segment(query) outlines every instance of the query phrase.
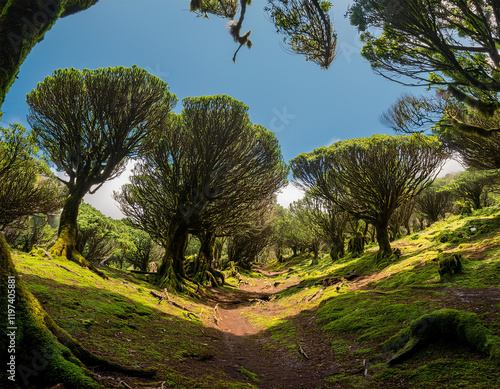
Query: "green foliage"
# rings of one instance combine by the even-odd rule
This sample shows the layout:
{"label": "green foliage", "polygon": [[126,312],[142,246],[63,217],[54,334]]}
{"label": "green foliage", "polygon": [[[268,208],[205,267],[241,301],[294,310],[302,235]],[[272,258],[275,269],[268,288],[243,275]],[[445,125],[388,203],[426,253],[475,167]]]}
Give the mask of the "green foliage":
{"label": "green foliage", "polygon": [[[75,185],[84,186],[78,190],[88,191],[92,186],[100,184],[117,176],[124,167],[125,159],[135,156],[144,137],[164,121],[175,104],[177,97],[169,93],[167,84],[158,78],[133,65],[132,68],[121,67],[77,70],[73,68],[56,70],[27,95],[27,102],[30,107],[28,121],[32,127],[36,142],[51,160],[57,169],[66,173],[70,177],[66,183],[71,191]],[[78,120],[83,116],[88,116],[92,120]]]}
{"label": "green foliage", "polygon": [[[493,43],[496,38],[495,26],[500,9],[498,3],[482,2],[475,2],[473,7],[469,2],[457,0],[448,1],[404,0],[355,0],[349,10],[351,22],[362,33],[361,38],[364,44],[361,52],[376,72],[394,81],[417,85],[432,85],[442,89],[447,86],[447,98],[452,98],[478,112],[487,118],[491,118],[499,108],[498,95],[499,90],[497,73],[500,65],[500,57],[498,49]],[[446,119],[454,131],[460,131],[473,136],[489,136],[498,131],[498,126],[490,127],[488,123],[469,122],[456,115],[456,110],[446,108]]]}
{"label": "green foliage", "polygon": [[23,222],[23,217],[40,213],[52,213],[60,207],[63,193],[61,187],[55,180],[46,164],[39,155],[32,136],[20,124],[15,124],[7,128],[0,128],[0,229],[16,221]]}
{"label": "green foliage", "polygon": [[183,100],[184,109],[181,114],[174,116],[149,139],[141,161],[136,165],[130,184],[123,187],[121,193],[116,193],[115,197],[119,202],[123,211],[136,225],[140,226],[167,249],[167,255],[171,263],[164,262],[161,270],[180,280],[185,278],[183,263],[189,233],[197,235],[201,243],[201,251],[210,273],[216,273],[211,269],[216,235],[241,235],[253,229],[254,221],[259,220],[266,214],[276,191],[285,185],[288,168],[284,162],[278,141],[274,134],[261,126],[252,124],[248,116],[248,106],[228,96],[219,96],[190,97]]}
{"label": "green foliage", "polygon": [[[468,202],[470,206],[477,210],[489,205],[488,195],[493,189],[497,187],[500,182],[500,177],[497,171],[486,171],[466,170],[466,171],[458,173],[455,177],[454,191],[458,197],[462,199],[466,203]],[[467,203],[462,209],[462,214],[470,214],[467,210],[463,211],[467,207]]]}
{"label": "green foliage", "polygon": [[307,61],[313,61],[321,67],[327,69],[334,60],[337,40],[337,35],[334,30],[328,13],[334,5],[329,1],[270,0],[265,9],[274,24],[276,28],[276,32],[283,35],[283,42],[290,47],[291,52],[297,53],[305,56]]}
{"label": "green foliage", "polygon": [[311,190],[326,200],[336,204],[342,209],[357,219],[364,220],[375,226],[377,230],[377,238],[381,253],[388,256],[392,253],[387,229],[391,218],[397,208],[413,199],[424,189],[431,184],[445,159],[445,155],[440,149],[440,144],[436,137],[428,137],[418,134],[408,136],[399,136],[377,135],[368,138],[339,141],[328,147],[323,147],[306,154],[302,154],[290,161],[294,179],[301,187]]}
{"label": "green foliage", "polygon": [[364,250],[365,242],[365,237],[361,231],[355,231],[355,232],[351,234],[351,236],[348,241],[348,246],[347,250],[351,253],[353,258],[356,258],[363,254]]}

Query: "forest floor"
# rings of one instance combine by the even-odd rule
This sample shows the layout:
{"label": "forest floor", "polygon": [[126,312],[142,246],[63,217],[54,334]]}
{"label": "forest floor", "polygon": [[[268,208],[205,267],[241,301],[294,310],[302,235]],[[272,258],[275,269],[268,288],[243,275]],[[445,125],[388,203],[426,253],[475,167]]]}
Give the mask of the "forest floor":
{"label": "forest floor", "polygon": [[[314,316],[305,313],[298,304],[294,311],[278,305],[274,301],[278,293],[300,282],[297,277],[279,283],[272,277],[283,273],[260,271],[265,276],[242,281],[237,291],[222,291],[213,289],[214,314],[213,318],[206,321],[207,326],[222,332],[222,341],[218,346],[220,357],[208,361],[208,365],[215,370],[222,370],[236,380],[241,379],[243,374],[260,388],[318,388],[329,387],[323,379],[336,370],[335,356],[329,345],[331,341],[316,322]],[[290,327],[294,333],[294,339],[278,343],[279,336],[265,330],[265,326],[251,321],[250,317],[274,318],[282,315],[285,310],[287,316],[292,314]]]}
{"label": "forest floor", "polygon": [[[200,389],[233,388],[285,389],[346,388],[500,388],[500,370],[487,355],[451,339],[438,339],[399,364],[390,366],[386,363],[395,352],[385,346],[387,341],[419,317],[438,309],[449,308],[476,313],[479,322],[495,333],[500,334],[500,210],[488,209],[467,218],[453,217],[392,243],[402,251],[401,258],[392,257],[382,262],[376,260],[376,245],[370,244],[362,256],[354,258],[349,254],[334,264],[328,255],[322,255],[314,266],[308,253],[289,259],[284,263],[274,263],[235,275],[227,274],[227,284],[221,288],[206,288],[198,298],[169,293],[167,299],[160,301],[150,291],[162,292],[143,277],[113,268],[102,268],[109,278],[105,280],[73,263],[16,253],[14,259],[21,277],[56,322],[91,351],[121,364],[157,369],[156,377],[149,379],[126,376],[91,366],[103,387]],[[441,280],[438,273],[440,257],[448,253],[462,253],[463,272]]]}

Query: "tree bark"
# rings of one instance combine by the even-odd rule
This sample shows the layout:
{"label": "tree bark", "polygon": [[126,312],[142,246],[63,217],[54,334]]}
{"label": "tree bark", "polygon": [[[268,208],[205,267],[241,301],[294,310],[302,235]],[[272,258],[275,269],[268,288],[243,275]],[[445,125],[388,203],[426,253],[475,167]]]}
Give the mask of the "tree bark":
{"label": "tree bark", "polygon": [[84,196],[88,191],[84,189],[77,189],[70,194],[66,200],[61,214],[58,232],[58,237],[56,241],[49,251],[52,255],[67,258],[67,259],[77,263],[82,267],[86,267],[102,277],[106,278],[103,272],[99,270],[82,256],[76,248],[78,229],[77,219],[80,205]]}
{"label": "tree bark", "polygon": [[165,242],[165,256],[162,264],[160,267],[158,272],[161,278],[160,284],[165,287],[170,286],[177,290],[182,291],[186,276],[184,266],[185,251],[188,243],[188,229],[184,226],[177,226],[173,231],[168,242]]}
{"label": "tree bark", "polygon": [[345,255],[345,250],[344,243],[343,239],[337,239],[339,240],[334,240],[331,246],[330,251],[330,256],[332,261],[334,262],[341,258]]}
{"label": "tree bark", "polygon": [[211,231],[206,231],[198,235],[201,244],[200,251],[199,259],[201,263],[201,268],[196,270],[205,274],[200,274],[200,278],[203,283],[206,279],[211,281],[214,286],[220,286],[224,284],[224,277],[223,273],[213,268],[213,263],[215,255],[215,244],[216,238],[215,234]]}
{"label": "tree bark", "polygon": [[[78,359],[57,339],[58,335],[73,340],[65,331],[58,327],[43,309],[37,300],[27,289],[16,272],[9,248],[2,234],[0,232],[0,261],[1,287],[0,312],[3,330],[10,327],[17,328],[11,332],[15,333],[15,354],[6,354],[10,339],[6,336],[1,337],[0,346],[5,357],[15,356],[15,379],[18,385],[33,385],[50,386],[62,382],[69,388],[99,388],[100,386],[92,377],[92,375]],[[15,306],[15,315],[12,322],[7,321],[9,305]],[[13,290],[15,290],[15,301],[9,301],[5,297]],[[15,289],[7,288],[15,284]]]}
{"label": "tree bark", "polygon": [[377,240],[379,247],[378,257],[382,257],[387,256],[392,254],[392,250],[391,248],[388,230],[388,223],[382,223],[375,226],[376,230]]}

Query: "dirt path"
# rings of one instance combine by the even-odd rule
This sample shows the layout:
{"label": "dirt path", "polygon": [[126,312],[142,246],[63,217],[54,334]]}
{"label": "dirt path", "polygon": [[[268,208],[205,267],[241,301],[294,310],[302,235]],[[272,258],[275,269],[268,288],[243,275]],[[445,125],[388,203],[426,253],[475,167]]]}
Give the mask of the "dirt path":
{"label": "dirt path", "polygon": [[287,345],[271,339],[271,334],[253,325],[245,315],[252,312],[262,315],[272,315],[276,308],[271,300],[276,293],[298,282],[292,278],[285,283],[275,283],[272,277],[274,274],[261,272],[267,276],[252,280],[251,284],[241,284],[240,289],[233,292],[212,290],[216,295],[213,320],[205,323],[221,334],[217,355],[203,363],[216,370],[222,370],[231,377],[240,381],[251,383],[261,389],[303,389],[327,388],[334,387],[323,380],[326,376],[338,370],[340,364],[335,364],[335,359],[330,347],[331,340],[326,338],[316,325],[316,319],[310,314],[300,314],[291,318],[296,335]]}

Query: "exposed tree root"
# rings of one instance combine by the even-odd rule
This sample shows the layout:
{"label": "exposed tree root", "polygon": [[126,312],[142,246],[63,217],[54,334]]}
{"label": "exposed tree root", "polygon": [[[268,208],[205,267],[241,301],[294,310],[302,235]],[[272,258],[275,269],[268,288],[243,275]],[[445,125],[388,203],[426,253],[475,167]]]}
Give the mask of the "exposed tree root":
{"label": "exposed tree root", "polygon": [[489,355],[491,360],[496,364],[500,364],[500,337],[495,335],[486,327],[480,324],[476,314],[468,312],[452,309],[441,309],[425,315],[415,320],[406,328],[386,342],[384,346],[388,349],[398,351],[388,362],[389,365],[398,363],[408,358],[415,352],[422,347],[437,340],[444,339],[453,342],[459,342],[471,346],[481,352]]}
{"label": "exposed tree root", "polygon": [[56,256],[63,257],[69,260],[78,264],[82,267],[87,268],[101,277],[105,279],[108,279],[104,272],[99,270],[92,264],[88,261],[76,250],[72,244],[67,242],[63,235],[61,235],[49,251],[51,256]]}

